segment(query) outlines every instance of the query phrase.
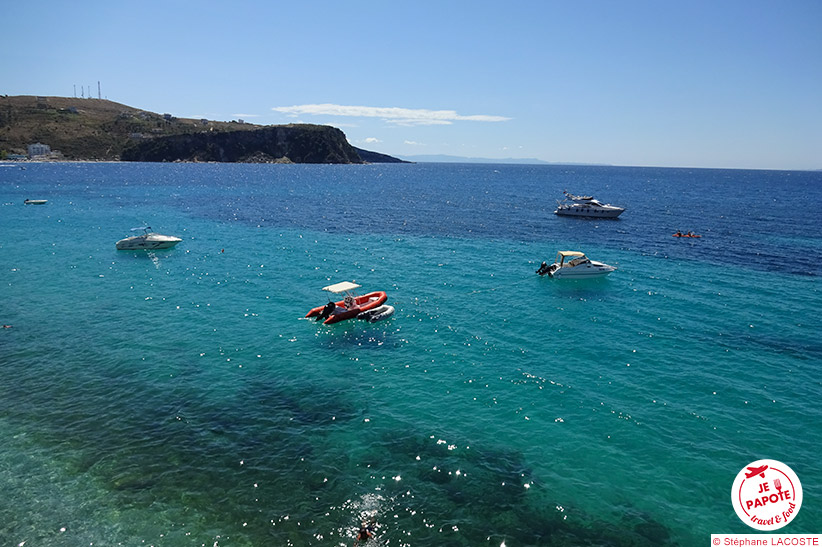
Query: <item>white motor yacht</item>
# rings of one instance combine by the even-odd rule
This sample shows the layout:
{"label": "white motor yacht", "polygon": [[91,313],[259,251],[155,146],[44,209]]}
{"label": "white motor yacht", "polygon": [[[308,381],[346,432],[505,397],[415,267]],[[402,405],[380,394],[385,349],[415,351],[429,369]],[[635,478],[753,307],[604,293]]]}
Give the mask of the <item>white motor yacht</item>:
{"label": "white motor yacht", "polygon": [[115,246],[119,250],[148,250],[167,249],[173,247],[183,240],[180,238],[151,232],[151,227],[146,226],[131,229],[134,231],[143,231],[143,234],[126,238],[118,241]]}
{"label": "white motor yacht", "polygon": [[564,190],[565,198],[563,201],[557,201],[558,205],[555,214],[563,216],[572,216],[594,218],[616,218],[626,210],[624,208],[615,206],[610,204],[604,204],[590,196],[576,196]]}
{"label": "white motor yacht", "polygon": [[593,278],[607,275],[616,270],[615,267],[599,262],[588,259],[582,252],[576,251],[559,251],[553,264],[549,265],[544,262],[537,271],[538,274],[543,275],[547,274],[553,278],[570,279],[582,279]]}

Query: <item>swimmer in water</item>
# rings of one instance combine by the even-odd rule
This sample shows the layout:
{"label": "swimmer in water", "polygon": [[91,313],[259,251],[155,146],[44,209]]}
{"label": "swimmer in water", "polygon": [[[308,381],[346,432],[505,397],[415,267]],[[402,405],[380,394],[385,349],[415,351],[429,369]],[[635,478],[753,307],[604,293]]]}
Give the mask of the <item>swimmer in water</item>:
{"label": "swimmer in water", "polygon": [[353,545],[355,547],[361,543],[359,542],[366,542],[370,539],[374,537],[373,533],[374,527],[374,522],[372,519],[371,523],[363,522],[358,530],[357,537]]}

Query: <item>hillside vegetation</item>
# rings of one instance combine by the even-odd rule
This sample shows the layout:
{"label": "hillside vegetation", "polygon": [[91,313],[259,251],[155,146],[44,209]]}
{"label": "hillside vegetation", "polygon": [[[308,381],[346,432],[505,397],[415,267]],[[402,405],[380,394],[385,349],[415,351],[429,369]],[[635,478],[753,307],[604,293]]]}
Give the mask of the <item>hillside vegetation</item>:
{"label": "hillside vegetation", "polygon": [[339,129],[309,124],[265,126],[244,123],[178,118],[169,115],[150,112],[107,100],[57,97],[15,96],[0,96],[0,154],[26,154],[28,145],[38,143],[49,145],[53,151],[59,151],[64,160],[191,161],[314,163],[364,163],[359,151],[371,161],[401,161],[387,156],[354,148]]}

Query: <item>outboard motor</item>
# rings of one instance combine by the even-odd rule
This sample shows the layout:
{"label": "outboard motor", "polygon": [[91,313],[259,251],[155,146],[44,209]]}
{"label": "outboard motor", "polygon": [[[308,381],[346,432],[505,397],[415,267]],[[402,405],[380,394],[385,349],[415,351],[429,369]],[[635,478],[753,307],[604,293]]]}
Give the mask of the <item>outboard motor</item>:
{"label": "outboard motor", "polygon": [[537,271],[535,272],[542,276],[549,272],[550,269],[546,262],[542,262],[542,263]]}
{"label": "outboard motor", "polygon": [[317,317],[316,321],[324,320],[330,317],[336,306],[334,302],[329,301],[324,307],[323,309]]}

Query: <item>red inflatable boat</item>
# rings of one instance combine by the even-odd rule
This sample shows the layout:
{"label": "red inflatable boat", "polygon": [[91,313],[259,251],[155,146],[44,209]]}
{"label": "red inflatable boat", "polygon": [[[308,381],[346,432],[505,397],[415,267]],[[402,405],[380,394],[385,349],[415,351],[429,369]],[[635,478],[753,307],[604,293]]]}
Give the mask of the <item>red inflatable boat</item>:
{"label": "red inflatable boat", "polygon": [[337,294],[346,294],[342,301],[330,301],[326,305],[313,308],[306,314],[306,318],[314,317],[317,321],[324,319],[323,324],[331,324],[356,317],[361,313],[382,305],[387,299],[387,294],[383,291],[377,291],[358,296],[352,292],[362,286],[351,282],[343,282],[325,287],[322,290]]}

